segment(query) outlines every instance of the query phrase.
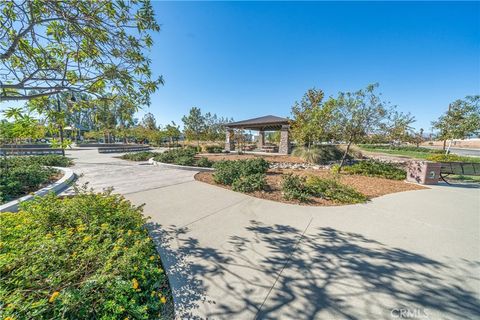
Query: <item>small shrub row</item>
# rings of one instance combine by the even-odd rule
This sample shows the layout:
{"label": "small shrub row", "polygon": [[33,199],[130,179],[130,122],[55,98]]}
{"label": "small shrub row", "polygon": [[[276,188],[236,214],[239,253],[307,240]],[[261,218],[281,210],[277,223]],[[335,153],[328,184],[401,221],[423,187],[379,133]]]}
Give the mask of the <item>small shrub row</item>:
{"label": "small shrub row", "polygon": [[[48,166],[67,167],[71,166],[74,162],[69,158],[59,155],[50,154],[50,155],[23,156],[6,157],[7,163],[12,166],[23,165],[30,165],[37,164],[43,166]],[[2,158],[2,162],[6,160]]]}
{"label": "small shrub row", "polygon": [[253,159],[239,160],[234,161],[228,160],[220,161],[216,162],[213,166],[216,170],[213,176],[215,182],[226,185],[232,185],[234,181],[242,177],[257,174],[265,174],[269,167],[268,163],[265,159],[261,158],[257,158]]}
{"label": "small shrub row", "polygon": [[[309,163],[320,164],[326,164],[337,161],[341,160],[345,151],[343,146],[335,145],[323,145],[319,146],[314,146],[309,148],[305,147],[297,147],[292,151],[292,155],[301,158]],[[353,148],[352,147],[347,155],[347,159],[360,158],[362,157],[362,154]]]}
{"label": "small shrub row", "polygon": [[221,153],[225,150],[224,149],[222,146],[218,145],[208,145],[204,146],[202,151],[204,152],[211,153]]}
{"label": "small shrub row", "polygon": [[287,174],[283,176],[282,185],[282,189],[283,197],[287,200],[292,200],[296,199],[302,202],[307,202],[312,197],[306,184],[306,177],[292,174]]}
{"label": "small shrub row", "polygon": [[213,176],[215,182],[220,184],[231,185],[234,191],[247,192],[259,191],[264,189],[266,184],[265,175],[269,167],[268,161],[262,158],[254,158],[256,159],[251,159],[231,161],[227,160],[217,162],[213,165],[216,170]]}
{"label": "small shrub row", "polygon": [[232,182],[232,190],[247,193],[248,193],[265,189],[266,183],[265,178],[265,174],[259,173],[255,173],[257,174],[252,174],[244,176],[241,176]]}
{"label": "small shrub row", "polygon": [[211,167],[213,163],[205,157],[197,158],[195,157],[196,153],[196,149],[192,147],[188,147],[181,149],[176,149],[165,151],[167,152],[160,153],[154,156],[154,160],[160,162],[180,165],[187,166]]}
{"label": "small shrub row", "polygon": [[70,198],[61,198],[51,195],[25,203],[18,213],[0,213],[0,277],[0,313],[3,319],[161,319],[171,302],[167,279],[158,255],[144,225],[146,221],[142,216],[140,207],[135,207],[118,195],[82,193]]}
{"label": "small shrub row", "polygon": [[480,158],[476,157],[461,156],[454,154],[434,154],[427,157],[426,160],[437,162],[455,162],[474,163],[480,163]]}
{"label": "small shrub row", "polygon": [[121,156],[121,159],[133,161],[146,161],[155,156],[159,154],[158,153],[149,151],[140,151],[142,152],[128,153],[127,153]]}
{"label": "small shrub row", "polygon": [[343,184],[333,179],[324,179],[314,176],[307,177],[291,174],[287,174],[283,176],[282,187],[282,191],[283,195],[286,200],[291,200],[295,199],[304,202],[311,200],[311,197],[316,197],[321,198],[339,203],[349,204],[358,203],[362,203],[368,200],[368,197],[367,197],[353,188]]}
{"label": "small shrub row", "polygon": [[367,150],[392,150],[401,151],[422,152],[436,154],[440,154],[445,152],[441,150],[422,147],[410,146],[405,146],[385,145],[387,144],[379,145],[365,144],[361,144],[360,147]]}
{"label": "small shrub row", "polygon": [[57,174],[57,170],[46,166],[35,161],[30,161],[36,158],[34,157],[11,157],[13,158],[0,159],[0,204],[23,196],[31,192],[37,191],[41,186],[47,183]]}
{"label": "small shrub row", "polygon": [[353,188],[343,184],[333,179],[322,179],[318,177],[310,176],[312,177],[307,178],[306,184],[310,193],[314,196],[341,203],[362,203],[368,200],[368,197],[359,192]]}
{"label": "small shrub row", "polygon": [[[404,180],[406,177],[406,171],[403,169],[398,167],[393,164],[374,160],[368,160],[364,161],[361,161],[350,166],[343,167],[343,172],[350,174],[355,174],[374,177],[378,177],[390,179],[395,180]],[[339,169],[338,165],[332,167],[332,172],[336,173]]]}

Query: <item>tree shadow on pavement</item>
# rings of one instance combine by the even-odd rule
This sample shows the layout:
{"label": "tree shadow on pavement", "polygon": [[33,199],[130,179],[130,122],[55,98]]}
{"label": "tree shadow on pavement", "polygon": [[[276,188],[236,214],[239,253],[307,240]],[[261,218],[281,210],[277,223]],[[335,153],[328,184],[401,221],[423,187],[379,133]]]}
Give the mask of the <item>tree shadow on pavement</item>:
{"label": "tree shadow on pavement", "polygon": [[[412,252],[397,248],[393,248],[359,234],[340,231],[332,228],[319,228],[310,230],[305,234],[300,230],[284,225],[265,225],[257,221],[250,221],[250,225],[236,235],[231,235],[222,250],[199,245],[198,241],[190,236],[188,228],[164,227],[150,223],[149,229],[157,245],[172,286],[178,318],[241,319],[397,319],[403,309],[413,313],[416,318],[431,319],[480,319],[479,285],[480,281],[478,277],[480,263],[466,260],[448,260],[440,262]],[[224,288],[222,297],[207,298],[207,292],[212,283]],[[258,289],[265,293],[261,299],[251,297],[251,292]],[[273,286],[257,280],[258,275],[270,279]],[[248,272],[241,272],[246,269],[255,271],[255,276]]]}

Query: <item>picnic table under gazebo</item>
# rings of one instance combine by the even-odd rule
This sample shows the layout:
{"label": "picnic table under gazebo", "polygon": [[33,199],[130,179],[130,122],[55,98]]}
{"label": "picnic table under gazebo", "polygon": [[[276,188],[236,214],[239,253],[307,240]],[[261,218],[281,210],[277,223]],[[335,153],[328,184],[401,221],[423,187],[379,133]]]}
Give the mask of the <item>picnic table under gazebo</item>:
{"label": "picnic table under gazebo", "polygon": [[271,115],[255,118],[254,118],[226,124],[226,135],[225,150],[230,151],[235,150],[235,145],[233,137],[235,129],[258,131],[259,135],[257,145],[258,150],[264,152],[277,152],[277,147],[273,145],[269,145],[265,143],[265,131],[280,131],[280,140],[278,148],[278,154],[290,154],[289,125],[289,119]]}

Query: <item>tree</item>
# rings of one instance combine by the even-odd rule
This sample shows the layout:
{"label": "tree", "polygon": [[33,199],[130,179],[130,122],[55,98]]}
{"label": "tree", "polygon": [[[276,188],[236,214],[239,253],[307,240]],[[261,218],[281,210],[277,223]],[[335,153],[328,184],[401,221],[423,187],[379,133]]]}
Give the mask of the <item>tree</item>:
{"label": "tree", "polygon": [[142,126],[149,130],[157,130],[157,126],[155,117],[152,113],[148,113],[146,114],[145,114],[142,120]]}
{"label": "tree", "polygon": [[233,118],[227,119],[229,118],[219,117],[215,114],[210,114],[212,113],[208,112],[203,116],[205,124],[204,127],[204,131],[202,135],[202,140],[211,141],[223,140],[225,136],[225,127],[228,122],[233,122]]}
{"label": "tree", "polygon": [[14,125],[13,123],[8,121],[4,119],[3,119],[1,120],[0,121],[0,144],[13,142],[14,138],[15,138],[13,129]]}
{"label": "tree", "polygon": [[386,125],[386,134],[391,142],[406,142],[411,140],[413,135],[413,128],[411,125],[416,119],[409,113],[403,113],[396,111],[392,111],[389,116],[389,119]]}
{"label": "tree", "polygon": [[182,117],[182,121],[184,124],[184,130],[187,140],[196,140],[198,145],[201,138],[201,135],[204,131],[206,126],[205,123],[205,117],[201,114],[201,109],[193,106],[190,110],[188,115]]}
{"label": "tree", "polygon": [[424,133],[424,129],[422,128],[418,131],[413,133],[411,137],[411,142],[415,143],[416,147],[418,148],[421,143],[425,141]]}
{"label": "tree", "polygon": [[180,128],[179,127],[176,123],[172,121],[171,124],[167,124],[165,128],[166,137],[169,138],[170,143],[172,144],[180,138],[181,134]]}
{"label": "tree", "polygon": [[339,172],[344,164],[352,143],[356,143],[368,135],[377,131],[386,126],[385,122],[388,118],[391,111],[375,92],[379,84],[372,84],[361,90],[354,92],[339,93],[338,97],[334,100],[337,110],[334,118],[336,125],[338,138],[346,142],[347,146],[340,163]]}
{"label": "tree", "polygon": [[26,105],[27,112],[35,112],[40,115],[43,115],[47,120],[48,128],[51,133],[59,137],[59,141],[55,140],[54,139],[53,144],[55,147],[60,146],[62,149],[62,154],[65,155],[64,149],[70,144],[70,141],[64,139],[64,129],[67,125],[66,118],[74,98],[65,91],[54,96],[47,96],[39,97],[29,100]]}
{"label": "tree", "polygon": [[312,88],[306,92],[300,102],[296,102],[292,108],[292,112],[293,120],[291,126],[291,131],[293,139],[297,141],[300,144],[310,147],[312,143],[318,141],[318,127],[316,122],[318,119],[318,114],[324,95],[323,91]]}
{"label": "tree", "polygon": [[277,131],[273,132],[269,132],[266,136],[266,140],[272,143],[278,143],[280,142],[280,138],[281,136],[280,131]]}
{"label": "tree", "polygon": [[13,139],[17,143],[17,139],[24,140],[28,139],[29,140],[39,138],[43,136],[44,134],[43,126],[39,123],[38,119],[36,119],[29,114],[23,112],[23,110],[19,108],[9,108],[3,112],[6,118],[13,119],[13,123],[9,125],[4,124],[1,128],[5,128],[8,130],[5,136]]}
{"label": "tree", "polygon": [[331,137],[334,113],[336,107],[331,98],[323,103],[324,91],[313,88],[307,91],[300,102],[296,102],[292,108],[292,112],[293,118],[291,126],[292,137],[300,144],[307,146],[309,148],[315,143],[321,142],[327,140]]}
{"label": "tree", "polygon": [[438,120],[433,122],[432,123],[433,128],[439,131],[439,138],[443,139],[443,149],[446,150],[446,140],[463,139],[470,135],[480,133],[480,95],[476,95],[474,96],[468,96],[463,100],[459,99],[450,104],[447,112],[440,116]]}
{"label": "tree", "polygon": [[140,105],[149,104],[150,96],[163,81],[161,77],[153,79],[150,67],[151,60],[146,57],[144,51],[152,46],[151,31],[160,31],[150,1],[146,0],[130,1],[87,1],[81,0],[59,1],[27,0],[29,1],[0,1],[0,93],[0,100],[29,100],[33,98],[48,96],[66,91],[78,93],[83,92],[99,97],[104,97],[107,92],[128,97]]}

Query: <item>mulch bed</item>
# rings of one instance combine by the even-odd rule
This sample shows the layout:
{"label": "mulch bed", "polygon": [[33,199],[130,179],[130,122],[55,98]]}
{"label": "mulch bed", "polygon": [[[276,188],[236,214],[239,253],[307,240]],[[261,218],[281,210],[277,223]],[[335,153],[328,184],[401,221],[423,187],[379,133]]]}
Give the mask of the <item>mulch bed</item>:
{"label": "mulch bed", "polygon": [[[329,170],[296,170],[278,169],[274,170],[269,170],[266,175],[267,187],[265,191],[258,191],[248,194],[255,197],[286,203],[298,204],[314,206],[332,206],[345,205],[334,201],[313,197],[310,202],[304,203],[295,200],[289,201],[284,199],[281,190],[282,174],[288,173],[292,173],[305,176],[310,175],[315,175],[324,178],[334,178],[334,176]],[[396,180],[391,180],[383,178],[370,177],[355,175],[340,174],[339,181],[354,188],[368,197],[373,198],[388,194],[406,191],[428,189],[427,187]],[[230,186],[221,185],[214,182],[212,172],[200,172],[195,175],[196,180],[232,190]]]}

